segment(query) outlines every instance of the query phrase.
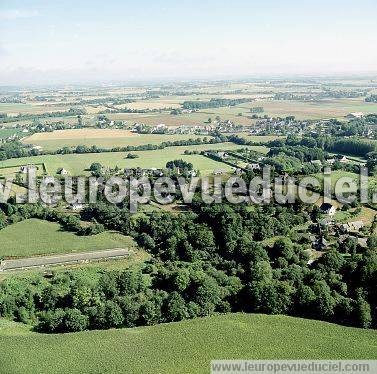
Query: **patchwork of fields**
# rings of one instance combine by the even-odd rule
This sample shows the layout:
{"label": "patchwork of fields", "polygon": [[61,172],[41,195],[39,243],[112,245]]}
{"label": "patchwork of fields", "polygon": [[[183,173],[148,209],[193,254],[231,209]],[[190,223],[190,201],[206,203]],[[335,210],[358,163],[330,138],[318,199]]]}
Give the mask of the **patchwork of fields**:
{"label": "patchwork of fields", "polygon": [[377,359],[377,339],[374,331],[352,328],[311,320],[282,316],[229,314],[147,327],[84,332],[59,335],[47,335],[30,332],[26,326],[0,319],[0,361],[3,372],[16,374],[29,372],[43,374],[67,373],[67,362],[70,372],[113,373],[137,373],[150,372],[151,368],[157,373],[209,373],[211,360],[218,359]]}
{"label": "patchwork of fields", "polygon": [[[348,114],[352,112],[377,113],[377,103],[366,103],[363,98],[358,99],[334,99],[313,101],[281,100],[274,101],[270,100],[266,101],[258,101],[258,106],[264,107],[264,114],[271,116],[277,116],[284,117],[293,115],[298,119],[321,119],[336,118],[343,119]],[[256,105],[252,103],[243,104],[239,107],[246,109]]]}
{"label": "patchwork of fields", "polygon": [[[175,134],[171,135],[157,134],[138,134],[127,130],[111,129],[95,129],[85,128],[83,129],[59,130],[51,132],[37,133],[23,139],[23,143],[27,144],[31,144],[42,147],[46,151],[56,150],[65,146],[74,148],[79,145],[84,145],[89,147],[93,145],[107,149],[115,147],[136,146],[150,144],[156,145],[163,142],[203,138],[206,136],[191,134]],[[271,136],[250,136],[248,132],[236,133],[236,135],[250,141],[265,143],[282,137],[270,135]],[[211,138],[209,135],[207,138]]]}

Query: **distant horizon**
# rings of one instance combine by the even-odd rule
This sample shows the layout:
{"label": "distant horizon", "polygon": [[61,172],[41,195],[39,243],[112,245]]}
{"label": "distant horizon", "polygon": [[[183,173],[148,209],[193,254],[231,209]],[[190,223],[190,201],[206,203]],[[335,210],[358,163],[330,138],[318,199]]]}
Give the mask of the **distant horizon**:
{"label": "distant horizon", "polygon": [[7,84],[0,83],[0,89],[11,88],[43,88],[69,86],[94,87],[105,86],[103,87],[112,86],[116,87],[129,86],[147,86],[171,84],[183,84],[196,83],[200,84],[225,82],[223,83],[238,83],[251,82],[249,83],[264,81],[268,82],[269,80],[274,81],[285,80],[289,81],[320,80],[342,80],[355,79],[370,80],[377,84],[377,72],[362,72],[358,73],[345,73],[301,74],[274,74],[276,75],[263,74],[252,76],[239,76],[229,77],[225,76],[213,77],[181,77],[167,78],[169,77],[137,79],[137,78],[126,80],[85,80],[81,81],[77,80],[45,83],[39,83]]}
{"label": "distant horizon", "polygon": [[153,2],[142,0],[138,2],[110,0],[104,4],[96,0],[50,2],[43,0],[3,0],[0,5],[0,86],[7,86],[112,82],[220,79],[235,79],[247,76],[300,76],[377,74],[377,31],[377,4],[375,0],[361,0],[356,3],[350,0],[318,1],[314,3],[304,3],[297,0],[288,0],[283,3],[272,0],[254,3],[242,0],[235,0],[231,5],[223,0],[181,2],[157,0]]}

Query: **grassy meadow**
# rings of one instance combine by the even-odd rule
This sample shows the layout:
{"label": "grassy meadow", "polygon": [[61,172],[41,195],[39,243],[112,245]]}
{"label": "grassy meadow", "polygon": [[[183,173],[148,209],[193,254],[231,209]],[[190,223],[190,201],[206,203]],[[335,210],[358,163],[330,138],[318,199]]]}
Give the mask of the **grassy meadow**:
{"label": "grassy meadow", "polygon": [[205,373],[210,371],[210,361],[214,359],[377,359],[377,337],[374,331],[351,328],[323,322],[283,316],[228,314],[173,323],[127,329],[115,329],[104,331],[91,331],[59,335],[47,335],[30,332],[25,326],[0,319],[0,362],[3,373],[58,374],[56,373],[143,373],[150,372],[152,367],[154,373]]}
{"label": "grassy meadow", "polygon": [[[144,151],[131,152],[137,154],[140,158],[130,159],[126,159],[126,152],[120,152],[93,153],[81,154],[55,155],[49,155],[12,159],[0,162],[1,167],[13,167],[44,162],[48,174],[52,175],[56,173],[58,168],[64,168],[72,175],[89,175],[88,169],[93,162],[98,162],[107,167],[115,167],[116,165],[122,168],[129,167],[133,167],[150,168],[154,167],[163,169],[168,161],[176,159],[182,159],[193,164],[195,169],[199,169],[202,175],[207,175],[212,173],[215,169],[231,170],[230,166],[223,163],[208,158],[201,155],[185,155],[184,150],[197,151],[201,151],[210,149],[217,150],[235,150],[243,147],[232,143],[220,143],[218,144],[207,144],[191,146],[168,147],[162,150]],[[260,146],[250,148],[260,152],[267,153],[269,148]],[[6,169],[2,169],[1,174],[6,175]]]}
{"label": "grassy meadow", "polygon": [[6,227],[0,231],[0,240],[1,246],[0,253],[0,257],[23,257],[37,255],[75,252],[108,249],[137,247],[135,243],[131,238],[115,232],[105,232],[92,236],[78,236],[73,233],[61,230],[60,225],[56,223],[35,219],[29,219],[11,225]]}
{"label": "grassy meadow", "polygon": [[[349,172],[342,170],[333,170],[335,171],[331,171],[331,175],[329,175],[331,182],[332,191],[334,191],[336,186],[339,188],[342,186],[342,181],[338,181],[342,178],[349,178],[353,181],[359,184],[360,179],[360,175],[355,173]],[[321,171],[320,173],[313,174],[313,175],[320,183],[320,185],[323,185],[324,175]]]}
{"label": "grassy meadow", "polygon": [[21,129],[17,128],[3,128],[5,129],[0,129],[0,139],[4,139],[19,133],[21,132]]}

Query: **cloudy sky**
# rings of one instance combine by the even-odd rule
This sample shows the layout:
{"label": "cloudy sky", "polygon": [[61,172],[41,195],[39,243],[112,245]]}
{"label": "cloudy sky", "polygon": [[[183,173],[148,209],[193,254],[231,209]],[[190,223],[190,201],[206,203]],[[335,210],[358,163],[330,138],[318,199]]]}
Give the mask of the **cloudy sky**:
{"label": "cloudy sky", "polygon": [[0,85],[61,83],[68,82],[91,82],[180,79],[205,79],[246,77],[266,75],[295,75],[377,73],[377,0],[315,0],[256,1],[250,0],[186,0],[90,1],[39,1],[0,0]]}

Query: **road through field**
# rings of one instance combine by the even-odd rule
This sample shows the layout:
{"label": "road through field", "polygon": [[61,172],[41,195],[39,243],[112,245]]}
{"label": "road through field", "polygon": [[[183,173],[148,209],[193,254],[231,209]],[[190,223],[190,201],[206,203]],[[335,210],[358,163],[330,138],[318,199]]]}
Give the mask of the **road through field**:
{"label": "road through field", "polygon": [[1,261],[0,267],[0,271],[16,270],[37,267],[42,267],[50,265],[56,265],[91,261],[96,260],[120,258],[127,257],[134,253],[132,250],[119,248],[108,250],[101,250],[89,252],[85,252],[65,254],[50,256],[31,257],[25,258],[13,259]]}

